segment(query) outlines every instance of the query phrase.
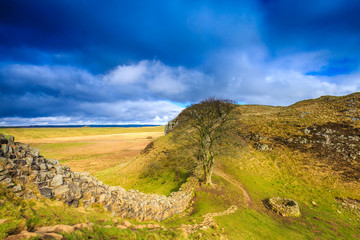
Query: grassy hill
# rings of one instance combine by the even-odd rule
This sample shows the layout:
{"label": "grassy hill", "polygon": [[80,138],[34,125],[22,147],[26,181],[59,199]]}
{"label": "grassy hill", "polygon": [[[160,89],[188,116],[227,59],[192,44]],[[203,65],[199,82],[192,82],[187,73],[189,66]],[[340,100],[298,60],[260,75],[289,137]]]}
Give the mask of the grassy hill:
{"label": "grassy hill", "polygon": [[[80,209],[70,208],[50,200],[38,202],[21,200],[11,201],[5,188],[0,197],[8,201],[0,207],[0,218],[8,218],[12,220],[0,225],[0,231],[4,235],[19,231],[25,227],[30,228],[59,223],[72,223],[91,221],[96,223],[93,233],[82,230],[65,236],[69,239],[84,239],[91,235],[95,239],[114,239],[124,237],[132,239],[292,239],[360,239],[360,184],[359,180],[360,148],[360,93],[355,93],[341,97],[326,96],[316,99],[302,101],[288,107],[278,107],[254,105],[240,105],[236,107],[234,126],[238,132],[239,144],[234,145],[232,153],[217,158],[213,178],[214,186],[199,186],[189,209],[185,212],[160,222],[167,230],[121,230],[114,227],[105,228],[101,226],[109,225],[114,226],[113,219],[108,213],[99,209]],[[195,167],[192,149],[183,145],[182,138],[175,137],[176,127],[170,134],[158,138],[143,149],[140,155],[98,171],[95,175],[111,184],[117,184],[149,193],[159,193],[167,195],[178,188]],[[282,217],[266,208],[263,201],[268,198],[277,196],[292,199],[299,203],[302,217]],[[209,229],[199,229],[194,232],[185,230],[187,225],[194,225],[202,223],[206,214],[222,212],[235,205],[238,207],[236,212],[214,217],[215,224]],[[22,133],[20,140],[41,138],[40,133],[33,132],[34,137]],[[44,152],[50,155],[57,154],[56,142]],[[54,209],[65,209],[68,218],[55,213]],[[16,130],[2,129],[0,132],[10,133],[17,136]],[[35,142],[40,149],[46,146]],[[48,137],[59,137],[55,134]]]}

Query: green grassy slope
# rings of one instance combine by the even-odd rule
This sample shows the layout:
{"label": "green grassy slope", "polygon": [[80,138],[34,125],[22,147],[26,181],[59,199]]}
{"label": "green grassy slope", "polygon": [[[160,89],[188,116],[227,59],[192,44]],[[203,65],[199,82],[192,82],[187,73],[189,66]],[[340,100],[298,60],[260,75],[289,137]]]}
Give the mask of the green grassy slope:
{"label": "green grassy slope", "polygon": [[181,144],[178,144],[171,140],[169,136],[164,136],[159,138],[153,143],[149,144],[147,148],[143,150],[141,154],[132,160],[108,169],[98,172],[97,176],[101,178],[105,183],[110,182],[114,185],[120,185],[126,189],[135,189],[147,193],[154,193],[168,195],[173,191],[177,191],[180,186],[190,175],[192,163],[188,161],[188,153],[181,148]]}
{"label": "green grassy slope", "polygon": [[[341,124],[352,127],[349,129],[359,129],[358,116],[360,112],[360,93],[340,97],[333,97],[327,96],[312,100],[303,101],[288,107],[250,106],[237,106],[237,127],[241,135],[245,140],[244,146],[238,149],[236,154],[218,159],[216,166],[243,184],[252,197],[253,203],[252,208],[246,208],[244,204],[239,205],[244,207],[233,214],[217,218],[222,235],[230,239],[360,239],[360,212],[356,210],[351,210],[338,202],[336,198],[345,198],[360,199],[360,187],[359,180],[350,180],[343,177],[341,169],[334,170],[327,162],[326,156],[320,156],[314,151],[284,145],[277,139],[284,139],[306,135],[304,129],[311,126],[332,123]],[[222,211],[232,204],[229,195],[212,193],[199,189],[196,199],[195,210],[192,216],[196,216],[198,210],[201,213],[216,211]],[[262,201],[267,198],[276,196],[293,199],[299,203],[302,213],[301,218],[283,218],[271,212],[265,208]],[[234,187],[232,183],[215,176],[214,181],[222,191],[231,191],[230,196],[241,196],[240,192]],[[267,145],[273,150],[269,151],[256,150],[254,143],[258,141]],[[254,135],[260,136],[259,139],[254,139]],[[327,157],[333,158],[330,152]]]}

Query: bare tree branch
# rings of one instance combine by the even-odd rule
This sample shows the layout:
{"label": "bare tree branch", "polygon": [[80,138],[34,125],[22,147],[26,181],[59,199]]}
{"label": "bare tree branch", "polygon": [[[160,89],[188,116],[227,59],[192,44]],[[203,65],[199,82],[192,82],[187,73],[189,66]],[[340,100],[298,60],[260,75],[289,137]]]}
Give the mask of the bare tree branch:
{"label": "bare tree branch", "polygon": [[209,98],[189,107],[178,116],[179,124],[182,132],[187,134],[189,140],[196,149],[197,154],[196,155],[197,160],[202,164],[204,173],[204,182],[211,185],[211,177],[215,160],[215,157],[221,155],[224,151],[224,145],[228,145],[227,140],[234,127],[231,116],[232,111],[236,106],[232,100]]}

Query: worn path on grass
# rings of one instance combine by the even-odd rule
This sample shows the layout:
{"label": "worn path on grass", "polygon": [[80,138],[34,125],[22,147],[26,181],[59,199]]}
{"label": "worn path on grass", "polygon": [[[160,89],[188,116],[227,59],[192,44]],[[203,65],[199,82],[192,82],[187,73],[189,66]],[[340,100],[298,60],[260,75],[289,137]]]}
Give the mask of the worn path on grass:
{"label": "worn path on grass", "polygon": [[242,191],[242,192],[244,196],[244,201],[247,207],[249,207],[253,205],[253,202],[250,196],[250,195],[241,182],[240,182],[236,179],[230,175],[224,172],[220,169],[215,167],[214,170],[214,174],[221,177],[225,180],[229,182]]}

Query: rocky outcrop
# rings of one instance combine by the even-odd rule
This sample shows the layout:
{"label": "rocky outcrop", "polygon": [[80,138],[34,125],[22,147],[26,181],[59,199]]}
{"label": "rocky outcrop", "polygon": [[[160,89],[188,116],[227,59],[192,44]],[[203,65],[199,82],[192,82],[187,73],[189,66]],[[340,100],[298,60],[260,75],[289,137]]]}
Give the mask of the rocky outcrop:
{"label": "rocky outcrop", "polygon": [[174,130],[174,129],[178,124],[178,123],[177,119],[173,119],[175,120],[169,121],[167,125],[165,125],[165,129],[164,131],[165,135],[166,135],[172,131]]}
{"label": "rocky outcrop", "polygon": [[298,217],[301,215],[299,206],[297,202],[293,200],[284,198],[276,197],[272,198],[269,198],[264,201],[266,207],[284,217]]}
{"label": "rocky outcrop", "polygon": [[[39,150],[33,148],[26,144],[14,142],[14,138],[11,136],[0,135],[0,141],[1,145],[0,154],[0,183],[4,184],[15,192],[16,195],[27,199],[36,197],[36,192],[39,192],[42,197],[54,199],[65,202],[69,205],[76,207],[80,204],[86,207],[90,206],[96,203],[101,205],[115,216],[130,218],[135,218],[139,220],[147,220],[154,219],[160,221],[165,219],[177,213],[184,211],[192,198],[194,189],[198,182],[195,177],[191,177],[183,184],[178,192],[174,192],[168,197],[162,195],[152,194],[145,194],[135,190],[131,190],[127,191],[119,186],[108,186],[85,172],[74,172],[68,167],[64,165],[60,165],[58,161],[50,159],[46,159],[39,154]],[[30,186],[33,186],[32,191]]]}
{"label": "rocky outcrop", "polygon": [[259,142],[255,142],[257,143],[254,143],[255,150],[256,149],[260,151],[268,151],[273,150],[268,146],[270,145],[263,143]]}
{"label": "rocky outcrop", "polygon": [[336,198],[337,202],[340,203],[343,208],[350,211],[354,213],[359,217],[360,217],[360,200],[356,199],[348,198]]}
{"label": "rocky outcrop", "polygon": [[304,134],[290,137],[286,139],[282,138],[277,138],[276,141],[291,148],[305,152],[311,152],[317,156],[334,170],[340,173],[344,179],[358,181],[360,177],[360,130],[348,124],[342,123],[329,123],[322,125],[316,125],[307,127],[302,130]]}

